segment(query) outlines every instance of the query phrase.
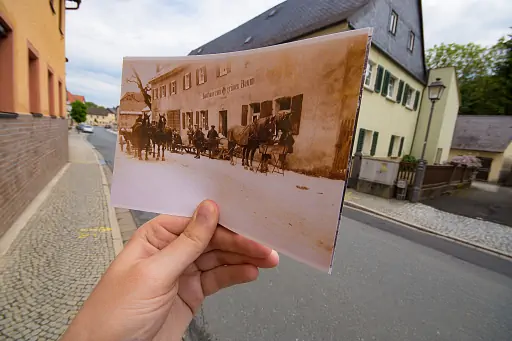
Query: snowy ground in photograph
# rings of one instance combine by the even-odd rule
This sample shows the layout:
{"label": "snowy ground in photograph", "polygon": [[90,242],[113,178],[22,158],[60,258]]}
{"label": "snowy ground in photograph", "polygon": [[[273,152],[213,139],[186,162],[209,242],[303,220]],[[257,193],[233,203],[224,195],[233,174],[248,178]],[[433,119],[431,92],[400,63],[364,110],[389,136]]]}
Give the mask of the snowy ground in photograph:
{"label": "snowy ground in photograph", "polygon": [[166,161],[157,161],[150,157],[149,161],[141,161],[119,150],[117,145],[112,190],[112,202],[114,206],[145,211],[185,216],[191,216],[198,203],[205,199],[211,199],[217,202],[221,211],[220,223],[230,229],[271,247],[293,258],[323,270],[329,269],[340,209],[344,185],[343,181],[312,177],[288,171],[284,175],[275,173],[271,174],[256,173],[242,168],[240,160],[233,167],[228,161],[213,160],[203,156],[199,159],[194,159],[194,155],[185,153],[184,155],[166,152]]}

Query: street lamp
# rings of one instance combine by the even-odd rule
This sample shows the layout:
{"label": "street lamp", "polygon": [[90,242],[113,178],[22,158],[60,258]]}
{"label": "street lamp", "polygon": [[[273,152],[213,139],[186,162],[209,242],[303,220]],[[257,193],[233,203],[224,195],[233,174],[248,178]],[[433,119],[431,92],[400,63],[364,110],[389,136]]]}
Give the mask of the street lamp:
{"label": "street lamp", "polygon": [[428,96],[431,102],[431,108],[428,120],[426,132],[423,144],[421,156],[418,163],[414,180],[414,184],[411,199],[412,202],[417,202],[420,198],[421,188],[423,181],[426,169],[426,162],[424,158],[432,119],[433,114],[436,101],[440,100],[443,94],[446,87],[442,82],[440,78],[436,78],[435,81],[428,85]]}

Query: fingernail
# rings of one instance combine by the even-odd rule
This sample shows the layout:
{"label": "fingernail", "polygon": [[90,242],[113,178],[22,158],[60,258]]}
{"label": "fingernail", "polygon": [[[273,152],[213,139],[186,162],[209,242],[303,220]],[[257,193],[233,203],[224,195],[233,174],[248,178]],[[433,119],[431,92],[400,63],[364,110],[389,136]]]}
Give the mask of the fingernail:
{"label": "fingernail", "polygon": [[201,203],[197,209],[195,219],[197,223],[201,224],[205,224],[213,220],[215,216],[215,207],[210,202],[206,201],[205,201]]}

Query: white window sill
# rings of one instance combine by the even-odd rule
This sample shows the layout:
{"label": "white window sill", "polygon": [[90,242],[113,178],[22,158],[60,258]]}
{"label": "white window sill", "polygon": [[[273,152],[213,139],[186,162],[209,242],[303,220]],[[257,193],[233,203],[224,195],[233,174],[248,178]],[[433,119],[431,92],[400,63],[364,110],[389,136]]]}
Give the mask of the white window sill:
{"label": "white window sill", "polygon": [[406,109],[411,110],[409,111],[414,111],[414,108],[411,106],[406,105],[406,107],[405,105]]}
{"label": "white window sill", "polygon": [[371,86],[372,85],[368,85],[364,84],[364,88],[369,91],[371,92],[375,92],[374,91]]}
{"label": "white window sill", "polygon": [[386,96],[386,99],[392,102],[397,103],[396,100],[395,98],[394,100],[394,98],[390,96]]}

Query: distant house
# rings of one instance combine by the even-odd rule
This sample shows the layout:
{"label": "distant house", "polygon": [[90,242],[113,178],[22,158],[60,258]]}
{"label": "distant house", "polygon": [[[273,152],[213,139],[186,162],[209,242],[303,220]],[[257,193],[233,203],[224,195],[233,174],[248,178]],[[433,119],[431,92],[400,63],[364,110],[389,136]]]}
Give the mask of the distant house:
{"label": "distant house", "polygon": [[457,119],[450,154],[450,158],[460,155],[472,155],[477,157],[482,161],[482,166],[477,175],[477,179],[485,181],[502,183],[508,177],[512,170],[512,116],[491,116],[459,115]]}
{"label": "distant house", "polygon": [[121,129],[121,128],[130,129],[133,125],[138,116],[142,115],[142,111],[147,106],[141,93],[137,92],[126,92],[122,97],[120,101],[118,123],[118,128]]}
{"label": "distant house", "polygon": [[79,102],[85,103],[86,101],[84,96],[72,94],[70,91],[66,91],[66,106],[68,118],[69,118],[69,114],[71,110],[71,104],[76,101],[81,101]]}

